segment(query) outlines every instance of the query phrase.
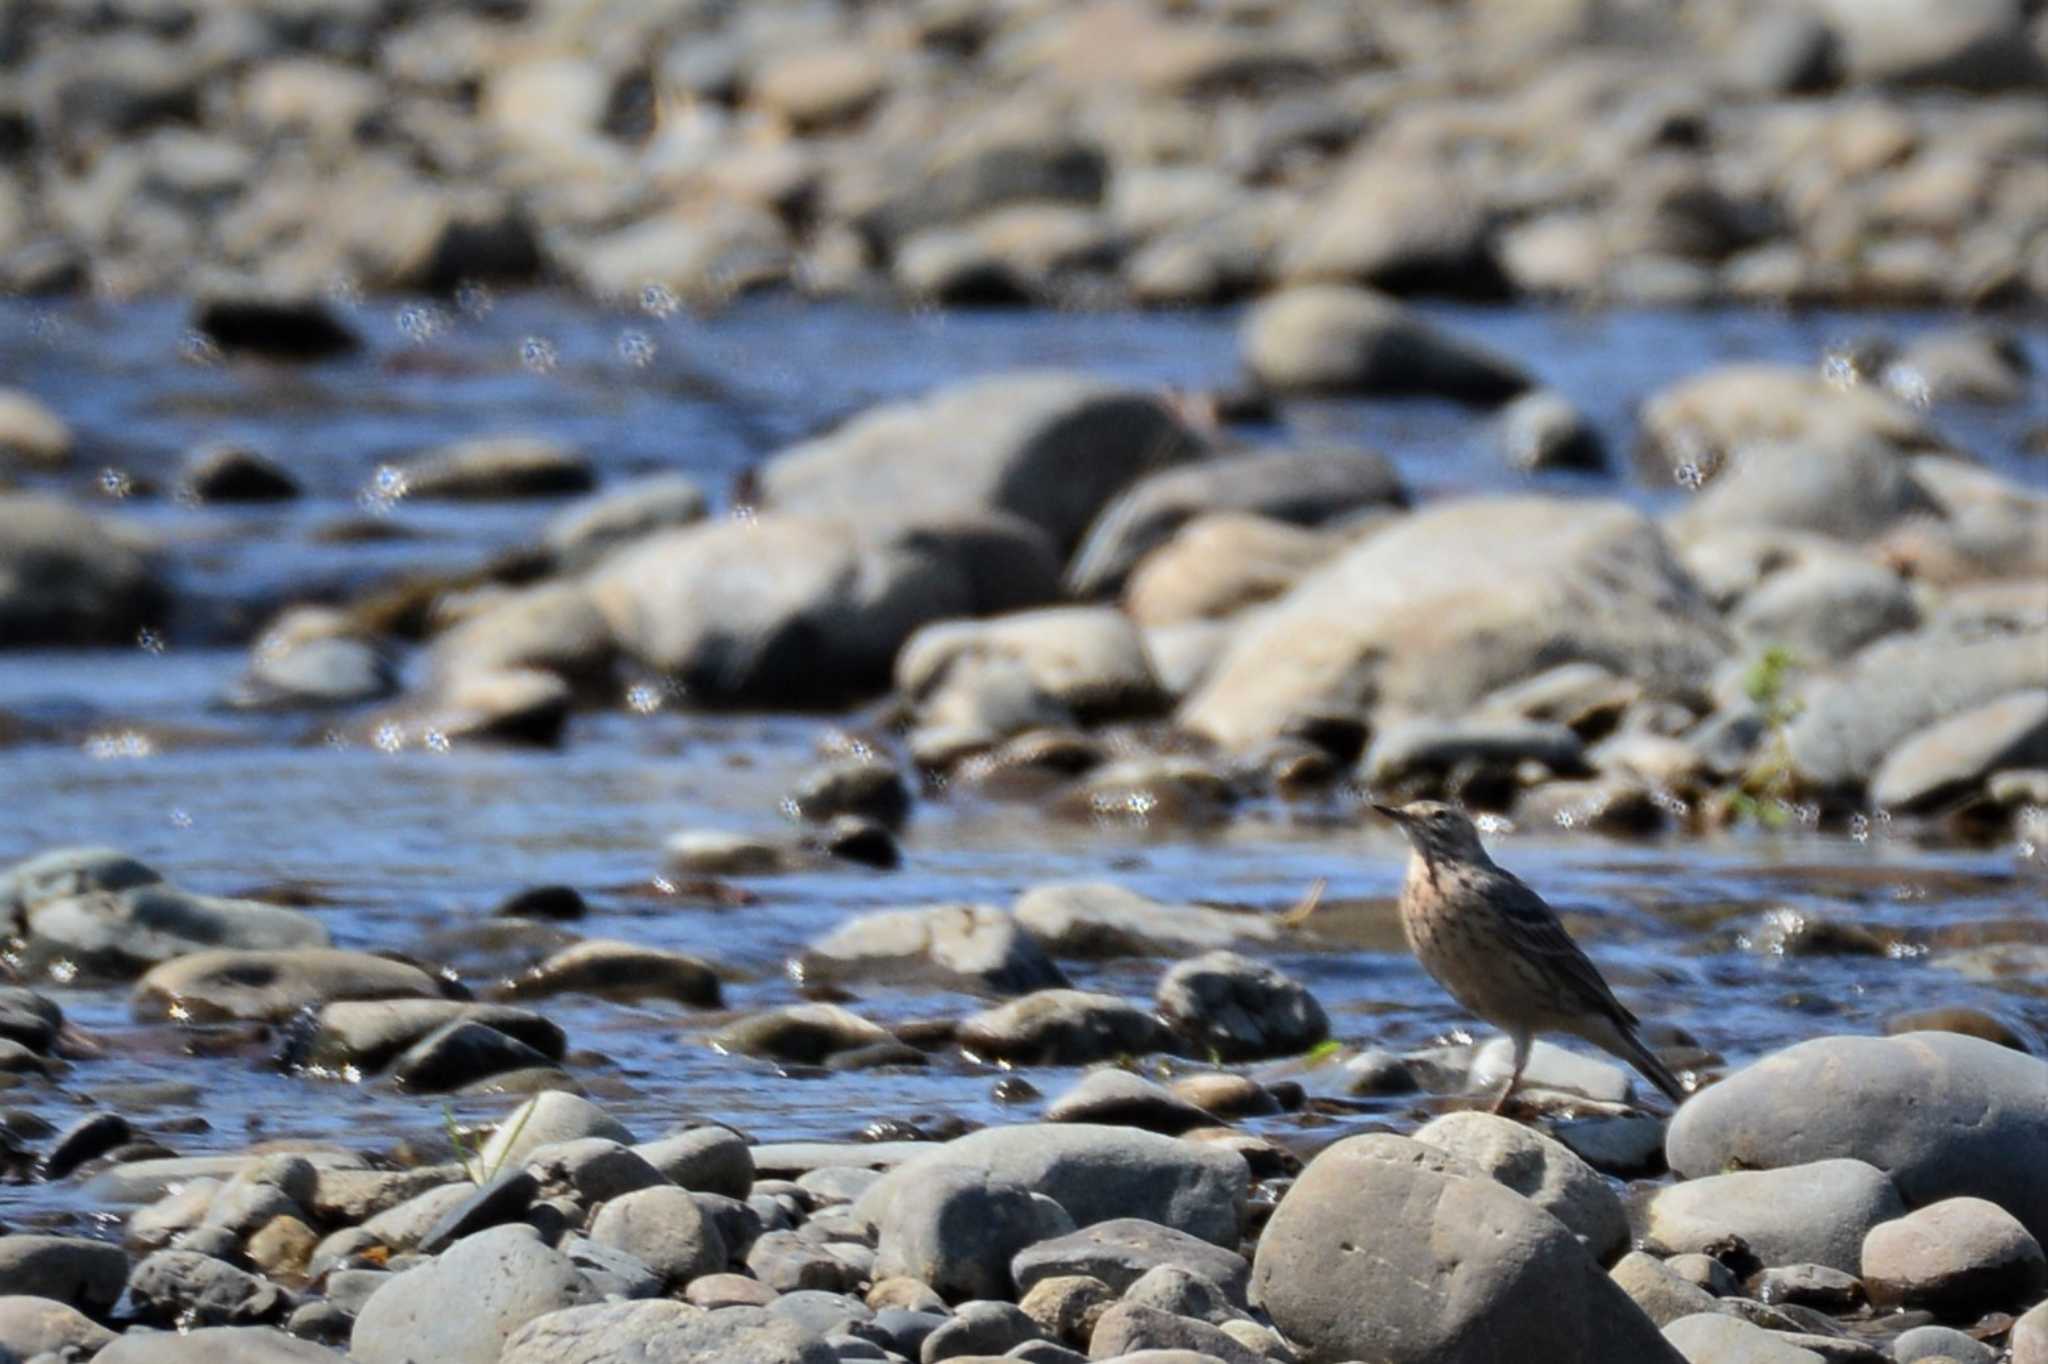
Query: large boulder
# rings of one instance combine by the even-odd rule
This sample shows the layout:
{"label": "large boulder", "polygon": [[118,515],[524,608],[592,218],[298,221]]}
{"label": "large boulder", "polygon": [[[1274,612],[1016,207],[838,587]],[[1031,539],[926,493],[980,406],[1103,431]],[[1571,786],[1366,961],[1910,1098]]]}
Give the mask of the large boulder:
{"label": "large boulder", "polygon": [[921,628],[905,645],[895,663],[897,689],[926,707],[944,704],[933,695],[945,689],[954,673],[975,674],[975,686],[989,669],[1016,671],[1036,696],[1086,722],[1155,713],[1167,703],[1139,633],[1128,617],[1110,607],[1062,606],[1003,616],[984,621],[946,621]]}
{"label": "large boulder", "polygon": [[126,1333],[91,1358],[98,1364],[347,1364],[344,1356],[331,1349],[268,1326],[207,1326],[173,1331],[142,1331]]}
{"label": "large boulder", "polygon": [[970,381],[913,401],[874,408],[824,436],[780,453],[761,472],[765,504],[779,511],[878,518],[891,524],[1006,511],[1039,528],[1064,557],[1107,501],[1145,474],[1197,457],[1202,444],[1159,397],[1075,374],[1026,372]]}
{"label": "large boulder", "polygon": [[1491,1114],[1469,1111],[1449,1113],[1425,1124],[1414,1133],[1415,1140],[1462,1157],[1562,1221],[1600,1262],[1608,1263],[1629,1247],[1629,1224],[1621,1202],[1600,1174],[1562,1143],[1527,1126]]}
{"label": "large boulder", "polygon": [[1390,462],[1372,451],[1315,450],[1237,454],[1153,474],[1122,493],[1095,518],[1067,573],[1068,587],[1077,596],[1089,597],[1116,592],[1139,560],[1168,541],[1182,526],[1209,512],[1235,511],[1300,525],[1314,525],[1366,506],[1405,506],[1406,492]]}
{"label": "large boulder", "polygon": [[899,1191],[883,1208],[877,1230],[874,1278],[908,1277],[930,1286],[951,1301],[1014,1297],[1010,1260],[1021,1250],[1074,1229],[1058,1205],[1016,1185],[983,1179],[973,1172],[956,1166],[932,1170],[929,1177]]}
{"label": "large boulder", "polygon": [[437,1258],[387,1280],[371,1294],[355,1320],[350,1340],[350,1357],[362,1364],[412,1364],[427,1358],[449,1364],[497,1364],[511,1337],[529,1321],[564,1308],[597,1302],[599,1294],[587,1283],[570,1256],[545,1244],[533,1228],[517,1223],[480,1232],[457,1242]]}
{"label": "large boulder", "polygon": [[1882,809],[1910,813],[1937,809],[1979,789],[1985,780],[2001,770],[2048,767],[2048,690],[2030,689],[2012,693],[1929,726],[1894,748],[1874,775],[1869,788],[1871,803]]}
{"label": "large boulder", "polygon": [[[1220,513],[1193,520],[1139,563],[1126,584],[1124,605],[1133,620],[1145,629],[1157,656],[1162,627],[1227,619],[1285,594],[1309,573],[1342,552],[1350,538],[1338,532],[1306,529],[1246,513]],[[1174,677],[1171,666],[1162,666],[1163,676]]]}
{"label": "large boulder", "polygon": [[1770,442],[1809,443],[1843,448],[1867,441],[1895,454],[1944,452],[1948,445],[1917,411],[1867,385],[1839,386],[1813,368],[1745,363],[1724,366],[1696,374],[1654,395],[1642,407],[1636,458],[1641,473],[1654,484],[1681,482],[1692,485],[1715,475],[1735,452],[1746,446]]}
{"label": "large boulder", "polygon": [[1344,169],[1325,193],[1304,209],[1278,249],[1277,272],[1286,282],[1339,281],[1365,283],[1397,293],[1428,293],[1499,297],[1507,286],[1493,248],[1493,224],[1479,196],[1438,157],[1373,150]]}
{"label": "large boulder", "polygon": [[1730,453],[1712,482],[1670,520],[1673,538],[1685,543],[1717,530],[1753,531],[1765,527],[1812,532],[1850,541],[1866,541],[1908,517],[1939,515],[1940,505],[1912,475],[1911,462],[1883,444],[1868,439],[1834,443],[1819,441],[1769,441],[1746,444]]}
{"label": "large boulder", "polygon": [[1856,1273],[1864,1238],[1877,1224],[1904,1214],[1904,1206],[1890,1178],[1861,1159],[1830,1159],[1777,1169],[1739,1170],[1694,1178],[1659,1189],[1646,1208],[1645,1237],[1651,1248],[1666,1255],[1701,1252],[1730,1236],[1740,1237],[1767,1266],[1818,1264],[1847,1273]]}
{"label": "large boulder", "polygon": [[2048,1062],[1977,1038],[1945,1032],[1921,1032],[1886,1038],[1847,1036],[1815,1038],[1764,1058],[1691,1098],[1672,1120],[1665,1147],[1671,1169],[1690,1179],[1734,1169],[1771,1169],[1842,1157],[1865,1161],[1888,1174],[1909,1207],[1951,1197],[1974,1196],[1995,1202],[2017,1217],[2038,1240],[2048,1231]]}
{"label": "large boulder", "polygon": [[1396,1364],[1674,1364],[1681,1358],[1659,1335],[1654,1325],[1557,1219],[1457,1156],[1406,1138],[1375,1134],[1347,1139],[1319,1154],[1288,1191],[1262,1234],[1254,1264],[1253,1297],[1312,1364],[1368,1359]]}
{"label": "large boulder", "polygon": [[48,897],[28,906],[23,916],[28,960],[34,965],[64,960],[88,974],[127,977],[190,954],[211,950],[278,951],[324,948],[330,939],[324,926],[307,913],[260,902],[203,896],[158,883]]}
{"label": "large boulder", "polygon": [[1824,793],[1856,792],[1870,782],[1893,752],[1910,739],[1946,721],[2015,693],[2048,690],[2048,631],[1936,621],[1917,631],[1882,638],[1801,690],[1799,712],[1785,735],[1794,771],[1803,782]]}
{"label": "large boulder", "polygon": [[1241,1232],[1250,1174],[1242,1156],[1232,1151],[1132,1129],[1084,1124],[1035,1124],[987,1129],[948,1142],[897,1166],[856,1200],[855,1214],[880,1223],[894,1199],[946,1169],[964,1169],[987,1182],[1015,1184],[1050,1197],[1082,1228],[1117,1218],[1143,1218],[1190,1234],[1216,1245],[1234,1247]]}
{"label": "large boulder", "polygon": [[1022,994],[1039,989],[1065,987],[1066,978],[1035,941],[1003,910],[981,905],[944,905],[919,908],[878,911],[858,916],[804,950],[792,968],[806,981],[877,979],[907,981],[986,993]]}
{"label": "large boulder", "polygon": [[645,537],[607,558],[588,579],[592,598],[622,647],[644,665],[676,676],[694,704],[821,704],[869,695],[886,687],[892,662],[906,638],[927,622],[1041,604],[1057,596],[1058,561],[1042,534],[1009,516],[956,516],[941,523],[883,526],[850,515],[850,502],[815,514],[769,514],[676,529]]}
{"label": "large boulder", "polygon": [[306,1008],[347,1000],[437,999],[441,996],[434,977],[415,966],[360,952],[324,948],[275,951],[227,950],[197,952],[168,961],[148,971],[135,986],[132,1003],[138,1014],[215,1021],[227,1019],[283,1020]]}
{"label": "large boulder", "polygon": [[157,575],[149,546],[139,536],[50,498],[0,494],[0,647],[133,644],[139,630],[160,618],[168,608],[169,594]]}
{"label": "large boulder", "polygon": [[1224,655],[1179,712],[1184,726],[1238,749],[1279,734],[1293,718],[1312,712],[1376,707],[1397,713],[1459,714],[1496,689],[1570,661],[1592,662],[1639,681],[1652,695],[1685,695],[1721,660],[1728,645],[1718,616],[1676,562],[1654,524],[1621,503],[1517,498],[1459,500],[1412,516],[1342,553],[1236,631]]}
{"label": "large boulder", "polygon": [[2048,68],[2036,39],[2030,40],[2027,26],[2030,7],[2021,0],[1820,0],[1819,8],[1840,43],[1843,64],[1850,79],[1895,85],[1946,87],[1977,91],[2039,90],[2048,85]]}
{"label": "large boulder", "polygon": [[1447,333],[1394,300],[1370,290],[1341,285],[1319,284],[1294,287],[1263,300],[1247,315],[1240,332],[1240,348],[1245,366],[1260,387],[1282,394],[1423,394],[1482,404],[1502,403],[1532,386],[1528,377],[1515,363]]}
{"label": "large boulder", "polygon": [[1152,955],[1170,956],[1245,945],[1273,943],[1281,933],[1271,917],[1195,905],[1160,903],[1112,882],[1052,882],[1033,887],[1020,894],[1012,909],[1015,920],[1056,957],[1084,959]]}
{"label": "large boulder", "polygon": [[1299,1054],[1323,1041],[1329,1033],[1328,1015],[1306,987],[1271,964],[1223,949],[1177,963],[1164,974],[1155,991],[1155,1004],[1161,1016],[1187,1041],[1196,1054],[1213,1055],[1229,1062]]}

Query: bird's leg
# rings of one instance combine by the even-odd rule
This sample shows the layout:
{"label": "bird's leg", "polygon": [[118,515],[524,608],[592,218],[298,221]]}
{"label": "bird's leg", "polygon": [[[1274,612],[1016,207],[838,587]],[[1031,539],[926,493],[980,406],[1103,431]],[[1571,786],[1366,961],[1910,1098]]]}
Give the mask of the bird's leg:
{"label": "bird's leg", "polygon": [[1514,1092],[1529,1061],[1534,1037],[1527,1033],[1512,1034],[1513,1048],[1513,1061],[1511,1073],[1489,1112],[1498,1116],[1504,1112]]}

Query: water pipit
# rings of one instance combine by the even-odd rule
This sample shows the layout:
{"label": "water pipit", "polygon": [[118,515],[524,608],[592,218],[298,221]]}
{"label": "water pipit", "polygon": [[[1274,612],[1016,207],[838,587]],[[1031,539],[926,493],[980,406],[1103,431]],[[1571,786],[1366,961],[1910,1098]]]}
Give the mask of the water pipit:
{"label": "water pipit", "polygon": [[1638,1038],[1639,1020],[1623,1006],[1541,896],[1489,857],[1472,820],[1454,806],[1419,800],[1401,807],[1373,806],[1403,829],[1413,848],[1399,902],[1404,935],[1423,968],[1469,1011],[1504,1031],[1514,1044],[1512,1073],[1491,1111],[1501,1113],[1519,1082],[1538,1032],[1573,1034],[1630,1063],[1676,1103],[1686,1096],[1678,1080]]}

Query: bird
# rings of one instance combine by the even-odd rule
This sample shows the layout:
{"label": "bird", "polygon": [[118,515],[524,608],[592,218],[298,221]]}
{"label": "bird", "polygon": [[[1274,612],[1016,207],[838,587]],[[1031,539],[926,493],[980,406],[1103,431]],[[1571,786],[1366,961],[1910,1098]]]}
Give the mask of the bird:
{"label": "bird", "polygon": [[1639,1019],[1620,1003],[1600,973],[1538,893],[1492,860],[1472,819],[1455,805],[1422,799],[1398,807],[1375,802],[1373,808],[1402,828],[1412,846],[1399,903],[1404,936],[1423,969],[1471,1013],[1503,1030],[1513,1042],[1513,1069],[1491,1112],[1502,1113],[1520,1081],[1538,1032],[1562,1032],[1580,1037],[1632,1065],[1678,1105],[1687,1095],[1678,1078],[1641,1042]]}

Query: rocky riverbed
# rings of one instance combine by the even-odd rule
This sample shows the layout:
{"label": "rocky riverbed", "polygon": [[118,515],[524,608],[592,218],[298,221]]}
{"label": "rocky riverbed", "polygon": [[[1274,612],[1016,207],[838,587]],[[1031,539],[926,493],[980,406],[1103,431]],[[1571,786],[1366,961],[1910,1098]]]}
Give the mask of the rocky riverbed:
{"label": "rocky riverbed", "polygon": [[[2048,14],[2025,0],[1331,4],[126,3],[0,6],[0,970],[0,1363],[572,1364],[1089,1359],[1151,1364],[2048,1363],[2048,348]],[[1511,1060],[1415,967],[1393,910],[1405,849],[1365,799],[1455,798],[1562,915],[1693,1092],[1676,1112],[1608,1060],[1545,1043],[1507,1116],[1483,1112]]]}
{"label": "rocky riverbed", "polygon": [[[23,308],[10,345],[59,457],[13,464],[0,692],[10,790],[4,1055],[0,1347],[23,1358],[369,1360],[1496,1360],[1502,1340],[1551,1359],[2033,1360],[2042,1347],[2045,1104],[2039,709],[2048,669],[2039,473],[2024,452],[2041,382],[2027,349],[1934,319],[1492,315],[1319,290],[1204,319],[831,312],[752,303],[717,319],[650,318],[645,363],[617,348],[618,316],[514,297],[408,331],[424,302],[338,307],[363,349],[313,365],[216,356],[185,306]],[[1454,796],[1481,810],[1500,857],[1546,891],[1699,1093],[1672,1120],[1611,1063],[1547,1046],[1512,1117],[1478,1114],[1506,1059],[1406,957],[1392,912],[1400,843],[1360,813],[1364,790]],[[1403,357],[1402,395],[1291,390],[1272,348],[1302,309],[1317,328],[1392,328],[1399,344],[1311,352]],[[1517,411],[1466,391],[1520,370],[1601,454],[1593,469],[1522,461]],[[1895,388],[1869,357],[1949,350],[2001,365],[2021,395],[2004,404]],[[859,374],[821,362],[881,339],[890,357]],[[1281,916],[1316,879],[1330,886],[1305,924]]]}

